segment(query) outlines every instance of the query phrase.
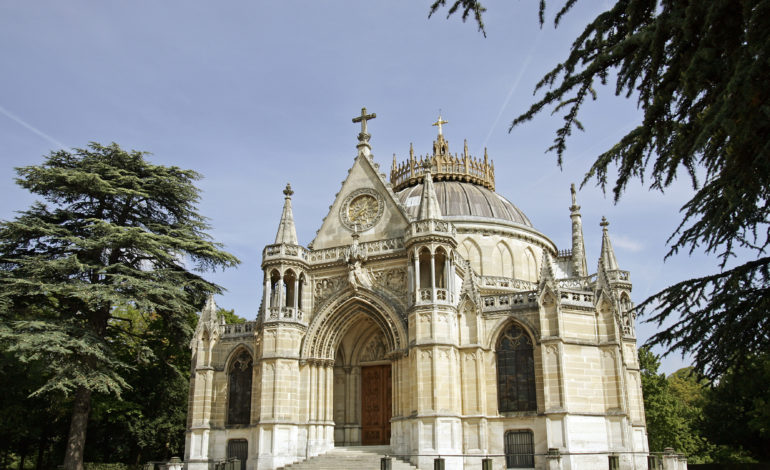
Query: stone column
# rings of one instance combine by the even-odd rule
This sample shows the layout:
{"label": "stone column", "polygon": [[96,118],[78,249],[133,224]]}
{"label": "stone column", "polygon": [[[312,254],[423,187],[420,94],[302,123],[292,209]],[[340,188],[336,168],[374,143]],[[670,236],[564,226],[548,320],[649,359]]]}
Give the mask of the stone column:
{"label": "stone column", "polygon": [[437,302],[436,301],[436,288],[435,267],[435,255],[433,251],[431,251],[431,298],[433,303]]}
{"label": "stone column", "polygon": [[265,319],[269,316],[269,310],[272,305],[272,303],[271,278],[270,274],[266,270],[265,274],[264,287],[264,297],[265,301],[263,314]]}
{"label": "stone column", "polygon": [[295,311],[295,316],[299,305],[298,301],[299,285],[299,277],[297,276],[295,277],[294,286],[293,307]]}
{"label": "stone column", "polygon": [[420,303],[420,276],[421,278],[419,259],[419,250],[415,249],[414,265],[415,279],[415,304]]}

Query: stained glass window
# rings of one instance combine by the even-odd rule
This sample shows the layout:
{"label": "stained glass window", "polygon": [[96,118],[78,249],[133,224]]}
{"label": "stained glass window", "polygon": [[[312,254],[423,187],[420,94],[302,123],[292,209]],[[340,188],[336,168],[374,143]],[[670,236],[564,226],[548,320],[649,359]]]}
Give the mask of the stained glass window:
{"label": "stained glass window", "polygon": [[498,341],[496,350],[497,356],[498,402],[500,412],[519,411],[536,411],[536,404],[533,347],[532,341],[528,334],[517,324],[511,324],[503,333]]}
{"label": "stained glass window", "polygon": [[249,424],[250,420],[251,391],[252,385],[252,359],[250,354],[246,350],[242,350],[232,362],[228,376],[228,403],[227,424],[231,425],[240,424]]}

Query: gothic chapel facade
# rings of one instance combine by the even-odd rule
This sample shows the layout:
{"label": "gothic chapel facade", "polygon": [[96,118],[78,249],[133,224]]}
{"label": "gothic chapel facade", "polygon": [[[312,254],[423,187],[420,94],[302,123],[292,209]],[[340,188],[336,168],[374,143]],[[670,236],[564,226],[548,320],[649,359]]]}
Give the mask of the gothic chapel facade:
{"label": "gothic chapel facade", "polygon": [[356,158],[314,240],[305,247],[298,243],[292,212],[292,189],[287,184],[283,211],[275,243],[263,248],[264,294],[257,321],[225,325],[211,299],[203,310],[191,345],[193,353],[185,459],[188,469],[208,469],[232,455],[243,459],[247,470],[275,469],[343,446],[380,445],[423,470],[433,468],[433,458],[441,454],[448,469],[481,468],[481,457],[491,456],[494,468],[585,469],[618,468],[646,469],[647,441],[628,272],[621,270],[612,249],[606,221],[602,222],[601,252],[596,272],[588,271],[581,218],[573,186],[571,211],[572,249],[560,251],[516,206],[495,192],[494,166],[485,153],[481,160],[468,155],[467,143],[461,154],[451,154],[438,117],[438,134],[430,154],[393,163],[389,181],[372,159],[366,113],[363,109]]}

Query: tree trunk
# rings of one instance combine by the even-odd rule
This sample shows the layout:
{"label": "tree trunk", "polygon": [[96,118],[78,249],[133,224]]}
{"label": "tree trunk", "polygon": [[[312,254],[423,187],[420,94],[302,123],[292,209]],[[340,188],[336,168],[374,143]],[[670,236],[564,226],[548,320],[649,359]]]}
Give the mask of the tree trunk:
{"label": "tree trunk", "polygon": [[79,387],[75,395],[71,423],[65,456],[63,466],[64,470],[83,470],[83,459],[86,434],[91,402],[91,391],[83,387]]}
{"label": "tree trunk", "polygon": [[38,443],[38,448],[36,464],[36,470],[43,470],[44,466],[43,464],[43,460],[48,441],[48,429],[49,428],[45,427],[42,432],[39,438]]}

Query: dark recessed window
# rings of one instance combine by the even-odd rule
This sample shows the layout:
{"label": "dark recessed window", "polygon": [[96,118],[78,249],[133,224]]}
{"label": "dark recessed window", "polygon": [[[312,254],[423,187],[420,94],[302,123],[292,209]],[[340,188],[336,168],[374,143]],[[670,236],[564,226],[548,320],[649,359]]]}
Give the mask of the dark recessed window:
{"label": "dark recessed window", "polygon": [[536,404],[533,347],[532,341],[528,334],[517,324],[511,324],[503,333],[498,341],[496,351],[497,357],[498,403],[500,412],[521,411],[536,411]]}
{"label": "dark recessed window", "polygon": [[251,391],[252,385],[252,359],[250,354],[245,350],[241,350],[231,364],[228,376],[228,398],[227,425],[240,425],[249,424],[250,420]]}

